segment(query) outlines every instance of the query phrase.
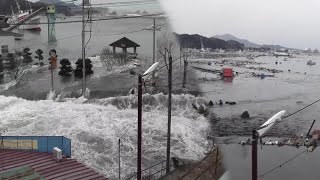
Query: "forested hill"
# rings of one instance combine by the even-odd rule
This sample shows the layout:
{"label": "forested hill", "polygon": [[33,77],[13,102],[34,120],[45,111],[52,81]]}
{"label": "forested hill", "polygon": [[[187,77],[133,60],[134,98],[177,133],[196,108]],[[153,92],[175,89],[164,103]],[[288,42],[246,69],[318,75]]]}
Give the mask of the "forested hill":
{"label": "forested hill", "polygon": [[244,44],[242,44],[236,41],[232,40],[225,41],[214,37],[209,38],[196,34],[179,34],[175,33],[176,38],[177,38],[180,43],[182,47],[189,48],[201,49],[201,40],[204,48],[219,49],[236,49],[236,50],[240,49],[244,49]]}

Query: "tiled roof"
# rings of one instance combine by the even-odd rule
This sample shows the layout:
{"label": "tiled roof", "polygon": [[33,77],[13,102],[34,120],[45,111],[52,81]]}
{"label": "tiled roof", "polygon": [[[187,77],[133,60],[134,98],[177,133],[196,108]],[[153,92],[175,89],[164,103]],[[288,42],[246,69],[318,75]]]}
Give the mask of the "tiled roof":
{"label": "tiled roof", "polygon": [[11,169],[16,168],[23,166],[27,166],[33,169],[37,173],[38,173],[47,180],[60,180],[64,179],[73,180],[106,180],[107,178],[96,172],[92,169],[87,167],[81,163],[78,162],[74,159],[65,159],[61,161],[57,162],[50,153],[33,152],[29,151],[11,150],[0,150],[0,175],[6,172]]}
{"label": "tiled roof", "polygon": [[125,37],[122,38],[110,44],[109,46],[111,46],[123,48],[138,47],[140,47],[140,45]]}

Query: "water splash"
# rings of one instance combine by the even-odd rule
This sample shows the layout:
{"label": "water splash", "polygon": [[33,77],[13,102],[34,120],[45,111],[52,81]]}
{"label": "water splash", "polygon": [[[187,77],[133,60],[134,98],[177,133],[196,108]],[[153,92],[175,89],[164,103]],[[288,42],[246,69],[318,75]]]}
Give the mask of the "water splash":
{"label": "water splash", "polygon": [[[123,178],[136,171],[137,116],[137,110],[133,109],[136,105],[136,98],[127,96],[115,98],[111,98],[96,100],[91,100],[90,103],[80,104],[72,102],[56,102],[47,100],[35,101],[30,101],[19,98],[0,96],[0,121],[2,125],[10,129],[8,135],[64,135],[72,140],[72,152],[74,157],[104,174],[111,179],[117,176],[118,139],[121,139],[121,165]],[[209,143],[206,137],[209,131],[209,122],[202,116],[192,109],[191,104],[194,103],[202,104],[205,99],[187,95],[173,95],[172,132],[171,151],[173,156],[197,160],[203,158],[208,147]],[[164,159],[166,155],[166,139],[167,123],[166,96],[162,94],[155,95],[145,95],[143,99],[144,103],[143,120],[142,128],[143,132],[143,169]]]}
{"label": "water splash", "polygon": [[17,81],[13,80],[7,83],[3,84],[0,85],[0,91],[5,91],[14,86],[17,84]]}
{"label": "water splash", "polygon": [[50,91],[47,95],[46,100],[55,100],[56,96],[57,96],[55,92],[56,91]]}

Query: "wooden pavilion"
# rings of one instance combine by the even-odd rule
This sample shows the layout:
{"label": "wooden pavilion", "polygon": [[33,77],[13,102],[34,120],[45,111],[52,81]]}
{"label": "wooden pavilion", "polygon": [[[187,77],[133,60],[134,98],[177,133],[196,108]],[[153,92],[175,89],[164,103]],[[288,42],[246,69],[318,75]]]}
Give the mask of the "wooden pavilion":
{"label": "wooden pavilion", "polygon": [[127,53],[127,48],[132,48],[134,49],[133,53],[136,54],[137,54],[137,47],[140,47],[140,45],[125,37],[122,38],[110,44],[111,45],[108,45],[113,47],[113,53],[116,53],[116,47],[118,48],[122,48],[122,53]]}

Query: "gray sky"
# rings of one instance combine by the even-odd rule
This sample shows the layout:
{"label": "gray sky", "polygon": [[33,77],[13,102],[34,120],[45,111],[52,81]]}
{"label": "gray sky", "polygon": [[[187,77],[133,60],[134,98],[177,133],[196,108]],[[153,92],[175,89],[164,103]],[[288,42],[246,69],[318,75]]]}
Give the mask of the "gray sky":
{"label": "gray sky", "polygon": [[259,44],[279,44],[288,47],[304,49],[308,47],[313,48],[320,48],[320,0],[161,0],[161,5],[168,14],[174,30],[179,33],[198,33],[206,36],[210,36],[229,33],[240,38],[246,39]]}

